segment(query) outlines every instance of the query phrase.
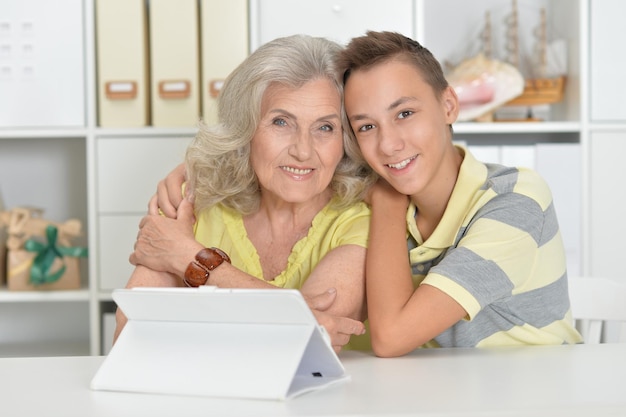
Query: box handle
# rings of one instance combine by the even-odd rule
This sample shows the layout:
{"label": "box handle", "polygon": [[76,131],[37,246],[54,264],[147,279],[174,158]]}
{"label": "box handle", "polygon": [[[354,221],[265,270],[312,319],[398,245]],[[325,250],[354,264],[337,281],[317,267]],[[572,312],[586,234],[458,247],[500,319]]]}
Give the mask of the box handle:
{"label": "box handle", "polygon": [[160,81],[158,85],[159,97],[166,99],[177,99],[186,98],[190,96],[190,91],[191,83],[186,80],[171,80],[169,81]]}
{"label": "box handle", "polygon": [[133,99],[137,97],[137,83],[134,81],[112,81],[105,83],[105,94],[108,99],[115,100],[122,100]]}
{"label": "box handle", "polygon": [[224,83],[224,79],[214,79],[209,82],[209,93],[210,97],[215,98],[217,98],[222,88]]}

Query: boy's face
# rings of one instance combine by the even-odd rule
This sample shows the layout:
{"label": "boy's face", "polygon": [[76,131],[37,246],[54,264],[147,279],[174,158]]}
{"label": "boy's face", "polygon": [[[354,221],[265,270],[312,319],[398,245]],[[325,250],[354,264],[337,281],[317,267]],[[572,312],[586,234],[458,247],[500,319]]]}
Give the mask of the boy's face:
{"label": "boy's face", "polygon": [[352,72],[345,85],[345,109],[363,155],[369,165],[398,191],[407,195],[418,195],[427,190],[428,186],[435,183],[437,174],[449,175],[439,171],[440,167],[447,165],[444,160],[452,148],[450,126],[455,121],[458,113],[458,102],[454,92],[450,87],[438,98],[432,87],[424,81],[421,75],[415,67],[401,60],[393,59],[370,68]]}

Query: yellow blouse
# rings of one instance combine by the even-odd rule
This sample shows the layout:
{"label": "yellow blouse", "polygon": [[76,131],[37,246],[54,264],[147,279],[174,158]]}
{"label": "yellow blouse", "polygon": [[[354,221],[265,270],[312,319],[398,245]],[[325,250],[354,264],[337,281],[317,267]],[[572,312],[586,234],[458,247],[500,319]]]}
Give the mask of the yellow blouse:
{"label": "yellow blouse", "polygon": [[[353,244],[367,248],[370,218],[370,210],[365,203],[357,203],[339,212],[335,207],[334,198],[315,216],[308,234],[295,244],[289,257],[286,269],[272,280],[267,282],[278,287],[300,289],[320,260],[334,248],[344,245]],[[229,256],[233,265],[245,272],[263,280],[262,269],[257,251],[248,237],[241,214],[231,209],[219,204],[202,211],[198,216],[195,231],[195,238],[206,247],[217,247],[225,251]]]}

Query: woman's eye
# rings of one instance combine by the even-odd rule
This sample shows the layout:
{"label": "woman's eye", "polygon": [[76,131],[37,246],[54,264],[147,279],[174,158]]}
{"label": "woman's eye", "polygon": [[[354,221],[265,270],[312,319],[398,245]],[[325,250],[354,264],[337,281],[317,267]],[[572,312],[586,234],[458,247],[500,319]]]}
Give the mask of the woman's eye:
{"label": "woman's eye", "polygon": [[404,111],[400,112],[398,117],[401,119],[405,118],[409,116],[414,113],[412,111],[406,110],[408,111]]}
{"label": "woman's eye", "polygon": [[362,126],[357,130],[360,132],[364,132],[369,130],[373,128],[373,125],[371,124],[367,124]]}
{"label": "woman's eye", "polygon": [[287,124],[287,123],[284,119],[280,118],[277,118],[273,120],[273,124],[279,126],[286,126]]}
{"label": "woman's eye", "polygon": [[334,130],[333,126],[327,124],[320,127],[320,130],[328,132],[332,132]]}

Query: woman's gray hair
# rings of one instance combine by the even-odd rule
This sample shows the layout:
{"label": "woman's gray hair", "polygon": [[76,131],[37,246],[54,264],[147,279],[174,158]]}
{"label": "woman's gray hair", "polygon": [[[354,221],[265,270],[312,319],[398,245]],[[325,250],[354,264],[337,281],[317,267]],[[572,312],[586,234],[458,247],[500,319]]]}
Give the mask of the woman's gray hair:
{"label": "woman's gray hair", "polygon": [[[250,164],[250,143],[260,121],[261,102],[268,86],[275,83],[297,88],[314,79],[325,78],[331,80],[342,98],[342,114],[344,114],[343,103],[343,83],[336,70],[335,59],[341,47],[330,40],[302,35],[293,35],[268,42],[257,49],[232,72],[225,81],[218,100],[218,124],[209,126],[201,122],[199,131],[187,150],[186,165],[189,185],[195,197],[196,211],[221,203],[244,214],[250,214],[258,208],[260,197],[260,189],[257,177]],[[372,170],[357,157],[358,149],[347,133],[348,126],[343,126],[344,155],[337,167],[330,186],[340,198],[338,208],[346,207],[361,199],[364,191],[373,181]]]}

